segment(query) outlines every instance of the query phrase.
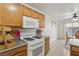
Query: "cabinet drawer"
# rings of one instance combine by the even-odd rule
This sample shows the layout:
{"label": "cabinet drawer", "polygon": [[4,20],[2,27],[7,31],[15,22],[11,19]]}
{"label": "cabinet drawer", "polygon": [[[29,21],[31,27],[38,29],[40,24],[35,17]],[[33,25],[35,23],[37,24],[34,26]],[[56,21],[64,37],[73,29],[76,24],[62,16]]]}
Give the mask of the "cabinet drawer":
{"label": "cabinet drawer", "polygon": [[74,51],[72,51],[71,54],[71,56],[79,56],[79,53]]}
{"label": "cabinet drawer", "polygon": [[19,53],[15,55],[17,56],[26,56],[27,54],[26,55],[26,50],[25,50]]}
{"label": "cabinet drawer", "polygon": [[79,47],[72,46],[71,49],[73,51],[79,52]]}

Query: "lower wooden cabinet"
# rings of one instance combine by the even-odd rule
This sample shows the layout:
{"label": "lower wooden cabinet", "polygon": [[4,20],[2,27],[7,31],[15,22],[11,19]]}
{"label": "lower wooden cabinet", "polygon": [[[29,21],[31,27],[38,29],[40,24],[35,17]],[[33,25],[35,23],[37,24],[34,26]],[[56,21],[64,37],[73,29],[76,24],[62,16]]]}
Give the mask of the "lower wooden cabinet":
{"label": "lower wooden cabinet", "polygon": [[49,40],[50,42],[49,37],[46,37],[45,39],[44,50],[44,55],[46,55],[48,53],[50,46]]}
{"label": "lower wooden cabinet", "polygon": [[77,46],[71,45],[70,48],[70,55],[73,56],[79,56],[79,47]]}
{"label": "lower wooden cabinet", "polygon": [[75,36],[77,40],[78,38],[79,40],[79,32],[76,32]]}
{"label": "lower wooden cabinet", "polygon": [[8,50],[1,52],[0,51],[0,56],[27,56],[27,45],[24,45],[22,46]]}

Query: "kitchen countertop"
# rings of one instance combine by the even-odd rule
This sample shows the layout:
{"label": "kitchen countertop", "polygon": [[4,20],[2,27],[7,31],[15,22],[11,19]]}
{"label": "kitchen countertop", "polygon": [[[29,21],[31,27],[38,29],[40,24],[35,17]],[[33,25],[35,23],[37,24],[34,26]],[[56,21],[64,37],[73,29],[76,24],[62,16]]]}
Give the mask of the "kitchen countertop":
{"label": "kitchen countertop", "polygon": [[30,42],[25,42],[22,40],[21,39],[17,41],[16,46],[15,47],[7,48],[3,50],[0,50],[0,53],[11,50],[12,49],[17,48],[21,46],[29,44],[27,45],[29,46],[33,46],[31,45],[39,43],[44,42],[44,38],[48,36],[41,36],[43,37],[39,39],[35,38],[36,39]]}
{"label": "kitchen countertop", "polygon": [[17,48],[24,45],[26,45],[28,44],[22,41],[23,40],[18,40],[18,42],[17,42],[15,47],[7,48],[3,50],[0,50],[0,53],[7,51],[12,49]]}
{"label": "kitchen countertop", "polygon": [[70,39],[69,43],[70,45],[79,46],[79,39]]}

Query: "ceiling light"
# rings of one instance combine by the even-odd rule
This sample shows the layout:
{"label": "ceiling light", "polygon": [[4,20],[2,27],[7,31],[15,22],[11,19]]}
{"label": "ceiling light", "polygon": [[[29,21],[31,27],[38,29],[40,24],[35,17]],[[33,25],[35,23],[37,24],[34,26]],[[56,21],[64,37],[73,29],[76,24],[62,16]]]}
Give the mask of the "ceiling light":
{"label": "ceiling light", "polygon": [[77,21],[78,19],[78,17],[75,12],[73,18],[72,16],[73,20],[73,21]]}

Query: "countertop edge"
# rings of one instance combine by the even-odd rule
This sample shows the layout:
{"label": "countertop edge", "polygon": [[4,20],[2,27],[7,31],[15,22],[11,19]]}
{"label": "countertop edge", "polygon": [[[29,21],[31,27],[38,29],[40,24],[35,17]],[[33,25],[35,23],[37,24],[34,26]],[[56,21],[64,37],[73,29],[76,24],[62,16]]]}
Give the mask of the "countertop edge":
{"label": "countertop edge", "polygon": [[25,43],[14,47],[3,50],[0,51],[0,53],[1,53],[14,49],[20,47],[24,45],[27,45],[27,43]]}

